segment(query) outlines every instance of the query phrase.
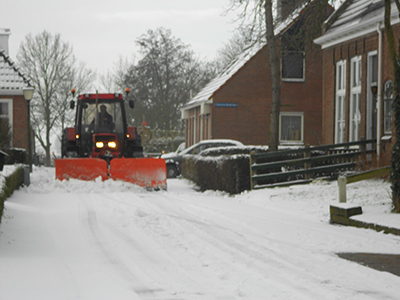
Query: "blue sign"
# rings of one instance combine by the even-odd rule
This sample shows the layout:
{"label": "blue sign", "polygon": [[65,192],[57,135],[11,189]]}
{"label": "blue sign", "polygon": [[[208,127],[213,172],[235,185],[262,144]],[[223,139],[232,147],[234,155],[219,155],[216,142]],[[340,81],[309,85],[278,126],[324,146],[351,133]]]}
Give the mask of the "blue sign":
{"label": "blue sign", "polygon": [[215,107],[226,108],[234,108],[238,107],[238,103],[215,103]]}

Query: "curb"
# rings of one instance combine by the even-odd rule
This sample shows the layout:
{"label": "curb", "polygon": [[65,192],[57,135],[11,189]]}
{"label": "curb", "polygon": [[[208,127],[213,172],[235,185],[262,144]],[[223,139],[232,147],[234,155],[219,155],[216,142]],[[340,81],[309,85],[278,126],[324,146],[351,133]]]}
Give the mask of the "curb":
{"label": "curb", "polygon": [[342,225],[355,227],[359,228],[372,229],[378,232],[383,232],[386,234],[391,234],[400,236],[400,229],[381,225],[373,223],[370,223],[352,219],[350,218],[353,216],[362,214],[362,210],[361,206],[351,206],[347,204],[343,204],[339,205],[330,205],[330,224],[338,224]]}

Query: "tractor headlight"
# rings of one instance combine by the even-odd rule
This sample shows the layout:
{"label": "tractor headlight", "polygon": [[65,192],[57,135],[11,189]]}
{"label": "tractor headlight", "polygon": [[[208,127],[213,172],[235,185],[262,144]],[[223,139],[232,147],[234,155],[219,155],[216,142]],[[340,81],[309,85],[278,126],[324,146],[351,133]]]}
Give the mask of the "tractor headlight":
{"label": "tractor headlight", "polygon": [[99,148],[103,148],[104,147],[104,143],[102,142],[96,142],[96,147]]}
{"label": "tractor headlight", "polygon": [[117,145],[116,142],[112,141],[110,142],[108,142],[108,147],[112,148],[116,148]]}

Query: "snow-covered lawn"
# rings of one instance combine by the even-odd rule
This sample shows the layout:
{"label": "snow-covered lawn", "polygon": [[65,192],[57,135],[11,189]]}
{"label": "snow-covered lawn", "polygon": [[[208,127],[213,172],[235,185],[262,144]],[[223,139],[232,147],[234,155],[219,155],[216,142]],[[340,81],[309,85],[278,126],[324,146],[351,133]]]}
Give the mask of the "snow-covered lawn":
{"label": "snow-covered lawn", "polygon": [[[400,237],[367,230],[329,224],[329,204],[338,202],[337,182],[321,182],[308,185],[252,191],[234,197],[218,192],[196,192],[188,181],[176,179],[168,180],[168,192],[148,192],[130,184],[110,180],[105,182],[54,181],[54,168],[35,168],[31,178],[31,185],[18,190],[7,200],[3,220],[0,226],[0,299],[14,300],[77,299],[206,299],[317,299],[399,299],[400,277],[384,272],[380,272],[337,257],[336,252],[363,252],[400,254]],[[348,185],[348,202],[363,206],[364,217],[370,220],[379,218],[394,227],[400,227],[400,216],[391,214],[390,185],[379,180],[371,180]]]}

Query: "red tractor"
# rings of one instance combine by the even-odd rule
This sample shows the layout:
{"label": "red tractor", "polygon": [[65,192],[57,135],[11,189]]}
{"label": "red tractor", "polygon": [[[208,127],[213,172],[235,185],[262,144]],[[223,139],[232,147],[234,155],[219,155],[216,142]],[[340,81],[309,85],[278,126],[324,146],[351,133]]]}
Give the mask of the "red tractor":
{"label": "red tractor", "polygon": [[[85,180],[93,180],[100,176],[105,180],[109,178],[131,182],[147,188],[167,189],[165,159],[153,158],[144,158],[140,138],[135,127],[127,126],[124,100],[122,94],[97,94],[83,94],[78,96],[76,108],[75,126],[64,130],[62,138],[62,159],[55,159],[56,169],[56,178],[60,180],[74,178]],[[134,108],[133,100],[128,100],[129,107]],[[70,108],[75,109],[75,102],[71,100]],[[130,92],[127,88],[126,95]]]}

